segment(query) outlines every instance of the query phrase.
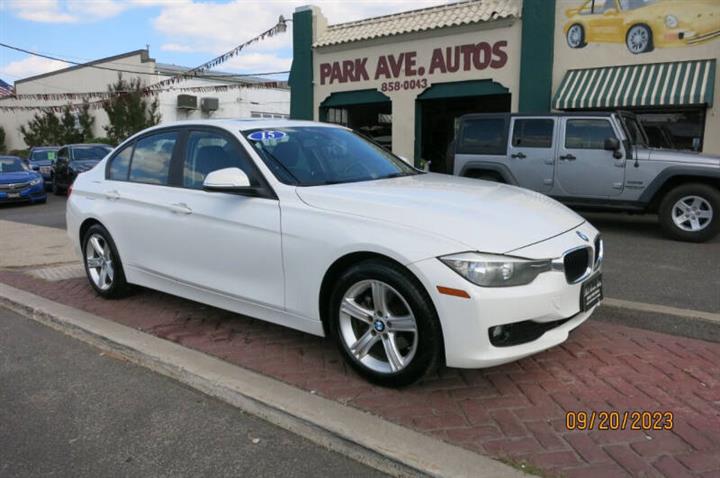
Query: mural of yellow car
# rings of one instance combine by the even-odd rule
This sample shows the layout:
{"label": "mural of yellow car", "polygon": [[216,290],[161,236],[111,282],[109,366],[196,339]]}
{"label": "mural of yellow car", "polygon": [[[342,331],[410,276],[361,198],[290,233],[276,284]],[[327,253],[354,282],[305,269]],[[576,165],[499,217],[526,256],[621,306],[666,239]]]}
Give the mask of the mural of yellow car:
{"label": "mural of yellow car", "polygon": [[720,37],[720,0],[588,0],[576,7],[564,11],[569,21],[564,25],[563,32],[570,48],[581,48],[590,43],[625,43],[631,53],[638,54],[652,51],[656,47],[681,47],[711,40]]}

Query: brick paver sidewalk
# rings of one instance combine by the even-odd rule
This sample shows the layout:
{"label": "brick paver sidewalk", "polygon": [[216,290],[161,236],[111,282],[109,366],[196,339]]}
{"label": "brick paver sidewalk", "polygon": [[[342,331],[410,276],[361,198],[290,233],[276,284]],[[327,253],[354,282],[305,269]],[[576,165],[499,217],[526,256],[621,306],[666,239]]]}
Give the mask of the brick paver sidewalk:
{"label": "brick paver sidewalk", "polygon": [[[420,384],[398,391],[371,386],[347,369],[332,342],[160,293],[143,290],[122,301],[105,301],[96,297],[84,278],[50,283],[18,272],[0,272],[0,281],[193,348],[363,410],[446,441],[491,456],[530,463],[547,474],[572,477],[669,476],[720,476],[720,344],[711,343],[589,320],[573,334],[566,344],[541,354],[507,365],[483,370],[445,370]],[[567,431],[564,412],[616,410],[673,411],[674,430]]]}

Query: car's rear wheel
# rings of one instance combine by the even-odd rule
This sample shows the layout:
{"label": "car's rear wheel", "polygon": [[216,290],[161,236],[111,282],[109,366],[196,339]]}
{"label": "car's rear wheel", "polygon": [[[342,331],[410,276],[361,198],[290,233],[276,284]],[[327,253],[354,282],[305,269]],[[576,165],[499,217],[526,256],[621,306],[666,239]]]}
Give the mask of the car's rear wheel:
{"label": "car's rear wheel", "polygon": [[568,30],[566,35],[567,43],[569,47],[575,49],[584,47],[586,45],[585,38],[585,34],[583,26],[579,24],[572,24]]}
{"label": "car's rear wheel", "polygon": [[398,387],[413,383],[435,368],[441,358],[442,336],[436,313],[430,299],[416,279],[400,267],[388,262],[369,259],[350,268],[340,277],[332,294],[329,306],[330,328],[346,361],[361,375],[370,381],[380,385]]}
{"label": "car's rear wheel", "polygon": [[684,241],[697,242],[704,242],[716,236],[720,230],[720,191],[706,184],[686,184],[675,188],[666,194],[661,203],[659,210],[659,219],[664,232],[671,238]]}
{"label": "car's rear wheel", "polygon": [[83,238],[82,247],[85,269],[88,280],[95,291],[104,298],[118,298],[123,296],[130,290],[126,281],[122,264],[115,245],[108,231],[102,225],[96,224],[89,227]]}
{"label": "car's rear wheel", "polygon": [[628,31],[626,37],[626,45],[629,51],[634,54],[638,54],[652,51],[654,49],[653,42],[652,32],[648,26],[640,24],[632,26]]}

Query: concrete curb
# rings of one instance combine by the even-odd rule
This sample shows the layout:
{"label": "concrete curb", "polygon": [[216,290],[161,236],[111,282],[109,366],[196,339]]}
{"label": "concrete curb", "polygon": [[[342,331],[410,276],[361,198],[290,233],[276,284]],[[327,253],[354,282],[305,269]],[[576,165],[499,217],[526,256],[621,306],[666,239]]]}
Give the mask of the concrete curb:
{"label": "concrete curb", "polygon": [[641,312],[646,312],[679,317],[689,319],[698,319],[720,325],[720,314],[702,311],[674,307],[656,304],[652,304],[612,298],[607,298],[603,301],[605,306],[626,309]]}
{"label": "concrete curb", "polygon": [[491,458],[477,454],[391,423],[373,415],[312,394],[279,381],[231,364],[199,352],[74,308],[60,304],[19,289],[0,283],[0,304],[32,319],[105,350],[118,354],[132,362],[167,376],[335,451],[394,476],[414,476],[420,474],[441,477],[511,478],[528,476],[520,471]]}

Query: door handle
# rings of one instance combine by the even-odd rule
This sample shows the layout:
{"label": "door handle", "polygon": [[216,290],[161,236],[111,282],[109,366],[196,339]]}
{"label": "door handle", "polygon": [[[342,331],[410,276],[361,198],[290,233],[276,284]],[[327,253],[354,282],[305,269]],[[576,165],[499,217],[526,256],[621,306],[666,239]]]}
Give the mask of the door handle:
{"label": "door handle", "polygon": [[576,156],[575,156],[571,154],[566,154],[568,155],[562,155],[558,158],[561,160],[564,160],[573,161],[577,159]]}
{"label": "door handle", "polygon": [[187,215],[192,213],[192,209],[189,207],[184,203],[175,203],[168,206],[172,213],[178,214],[182,214]]}
{"label": "door handle", "polygon": [[520,152],[512,154],[511,153],[511,158],[524,159],[526,158],[526,155],[524,153]]}
{"label": "door handle", "polygon": [[106,199],[114,201],[119,199],[120,195],[117,190],[111,190],[113,191],[108,191],[104,194]]}

